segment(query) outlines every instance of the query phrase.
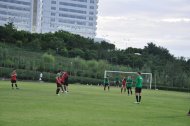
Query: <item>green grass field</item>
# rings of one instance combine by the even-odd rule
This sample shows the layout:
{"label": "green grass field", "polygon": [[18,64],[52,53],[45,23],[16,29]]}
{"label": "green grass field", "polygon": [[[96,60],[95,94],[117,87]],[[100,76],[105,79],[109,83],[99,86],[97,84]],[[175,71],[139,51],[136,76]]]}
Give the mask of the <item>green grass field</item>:
{"label": "green grass field", "polygon": [[62,94],[59,96],[55,95],[56,85],[48,83],[26,82],[19,82],[18,84],[21,90],[11,89],[9,81],[0,81],[0,126],[190,126],[190,117],[186,115],[190,106],[190,95],[187,93],[164,91],[147,90],[143,90],[142,103],[140,104],[134,104],[135,99],[134,95],[132,96],[128,96],[125,94],[120,94],[120,88],[111,88],[110,92],[104,92],[102,87],[90,86],[74,85],[70,85],[70,92],[67,94]]}

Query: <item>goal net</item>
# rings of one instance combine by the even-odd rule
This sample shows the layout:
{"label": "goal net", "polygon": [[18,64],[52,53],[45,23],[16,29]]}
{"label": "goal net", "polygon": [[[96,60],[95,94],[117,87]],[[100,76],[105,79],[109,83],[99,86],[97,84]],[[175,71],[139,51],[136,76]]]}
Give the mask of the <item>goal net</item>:
{"label": "goal net", "polygon": [[[122,79],[125,77],[128,78],[126,77],[131,76],[131,77],[134,82],[137,76],[137,72],[133,72],[117,71],[111,71],[105,70],[104,74],[104,78],[108,77],[111,85],[114,86],[117,80],[118,82],[119,80],[121,86]],[[143,87],[148,88],[146,89],[151,89],[152,85],[152,73],[141,73],[141,75],[143,78]]]}

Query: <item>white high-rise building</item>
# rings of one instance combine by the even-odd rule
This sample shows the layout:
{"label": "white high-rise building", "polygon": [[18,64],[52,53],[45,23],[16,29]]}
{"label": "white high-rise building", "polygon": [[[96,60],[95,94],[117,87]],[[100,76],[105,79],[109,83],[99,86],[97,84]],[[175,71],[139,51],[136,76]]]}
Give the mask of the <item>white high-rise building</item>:
{"label": "white high-rise building", "polygon": [[32,9],[33,7],[32,0],[0,0],[0,25],[3,25],[8,23],[9,22],[13,22],[17,29],[19,30],[32,31]]}
{"label": "white high-rise building", "polygon": [[96,33],[96,27],[97,21],[96,23],[97,17],[97,11],[98,5],[97,7],[98,0],[42,0],[42,16],[41,27],[42,33],[47,32],[51,32],[59,30],[64,30],[68,31],[72,33],[79,34],[86,37],[91,37],[91,38],[95,37]]}
{"label": "white high-rise building", "polygon": [[85,37],[95,38],[96,32],[97,16],[98,0],[0,0],[0,25],[4,24],[8,22],[13,22],[18,29],[26,30],[32,32],[44,33],[49,32],[54,32],[60,30],[62,30],[81,35]]}

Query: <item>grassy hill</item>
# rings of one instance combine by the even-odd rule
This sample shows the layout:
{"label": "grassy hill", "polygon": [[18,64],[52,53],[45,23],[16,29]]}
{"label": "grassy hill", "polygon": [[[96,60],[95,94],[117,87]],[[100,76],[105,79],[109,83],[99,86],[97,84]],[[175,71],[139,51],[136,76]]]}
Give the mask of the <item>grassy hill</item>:
{"label": "grassy hill", "polygon": [[134,95],[132,96],[128,96],[125,94],[120,94],[120,88],[111,88],[110,92],[106,91],[106,92],[103,91],[103,87],[94,86],[70,85],[68,94],[62,94],[58,97],[55,93],[56,85],[51,83],[22,82],[17,82],[21,90],[12,90],[9,81],[0,81],[0,125],[3,126],[72,126],[127,126],[125,125],[137,126],[189,126],[190,120],[188,116],[186,115],[190,106],[190,93],[173,92],[167,91],[143,90],[142,103],[140,104],[134,104],[135,99]]}

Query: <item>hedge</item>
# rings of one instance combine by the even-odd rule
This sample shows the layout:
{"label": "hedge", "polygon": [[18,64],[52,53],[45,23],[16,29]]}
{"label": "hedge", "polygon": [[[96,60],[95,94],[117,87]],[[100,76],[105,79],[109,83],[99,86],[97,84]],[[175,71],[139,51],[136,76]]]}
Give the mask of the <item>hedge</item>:
{"label": "hedge", "polygon": [[161,86],[157,86],[157,89],[162,90],[175,91],[186,92],[190,92],[190,88],[188,89],[189,88],[177,87],[173,87]]}
{"label": "hedge", "polygon": [[[18,77],[17,75],[18,80],[39,80],[40,71],[36,71],[20,69],[17,69],[17,73]],[[87,77],[74,76],[70,76],[69,78],[69,82],[70,84],[73,83],[87,84],[91,84],[95,85],[100,84],[104,81],[100,79],[89,78]],[[56,73],[45,72],[41,72],[43,73],[43,77],[42,80],[46,82],[55,82]],[[10,68],[0,67],[0,77],[6,78],[10,78],[11,73],[13,70],[13,68]]]}
{"label": "hedge", "polygon": [[[86,77],[76,76],[69,76],[69,83],[71,84],[75,83],[86,84],[94,85],[103,84],[103,77],[102,79],[98,79]],[[40,71],[36,71],[20,69],[17,69],[17,71],[18,77],[17,75],[18,80],[39,80]],[[181,87],[173,87],[161,86],[157,86],[157,89],[161,90],[178,91],[185,92],[189,92],[190,90],[190,89]],[[46,82],[55,82],[56,73],[45,72],[41,72],[43,73],[43,77],[42,80]],[[0,67],[0,77],[6,78],[10,78],[11,73],[13,69],[14,68],[10,68]],[[143,88],[149,88],[149,84],[145,85],[144,86]],[[152,86],[152,90],[154,87],[155,86]]]}

